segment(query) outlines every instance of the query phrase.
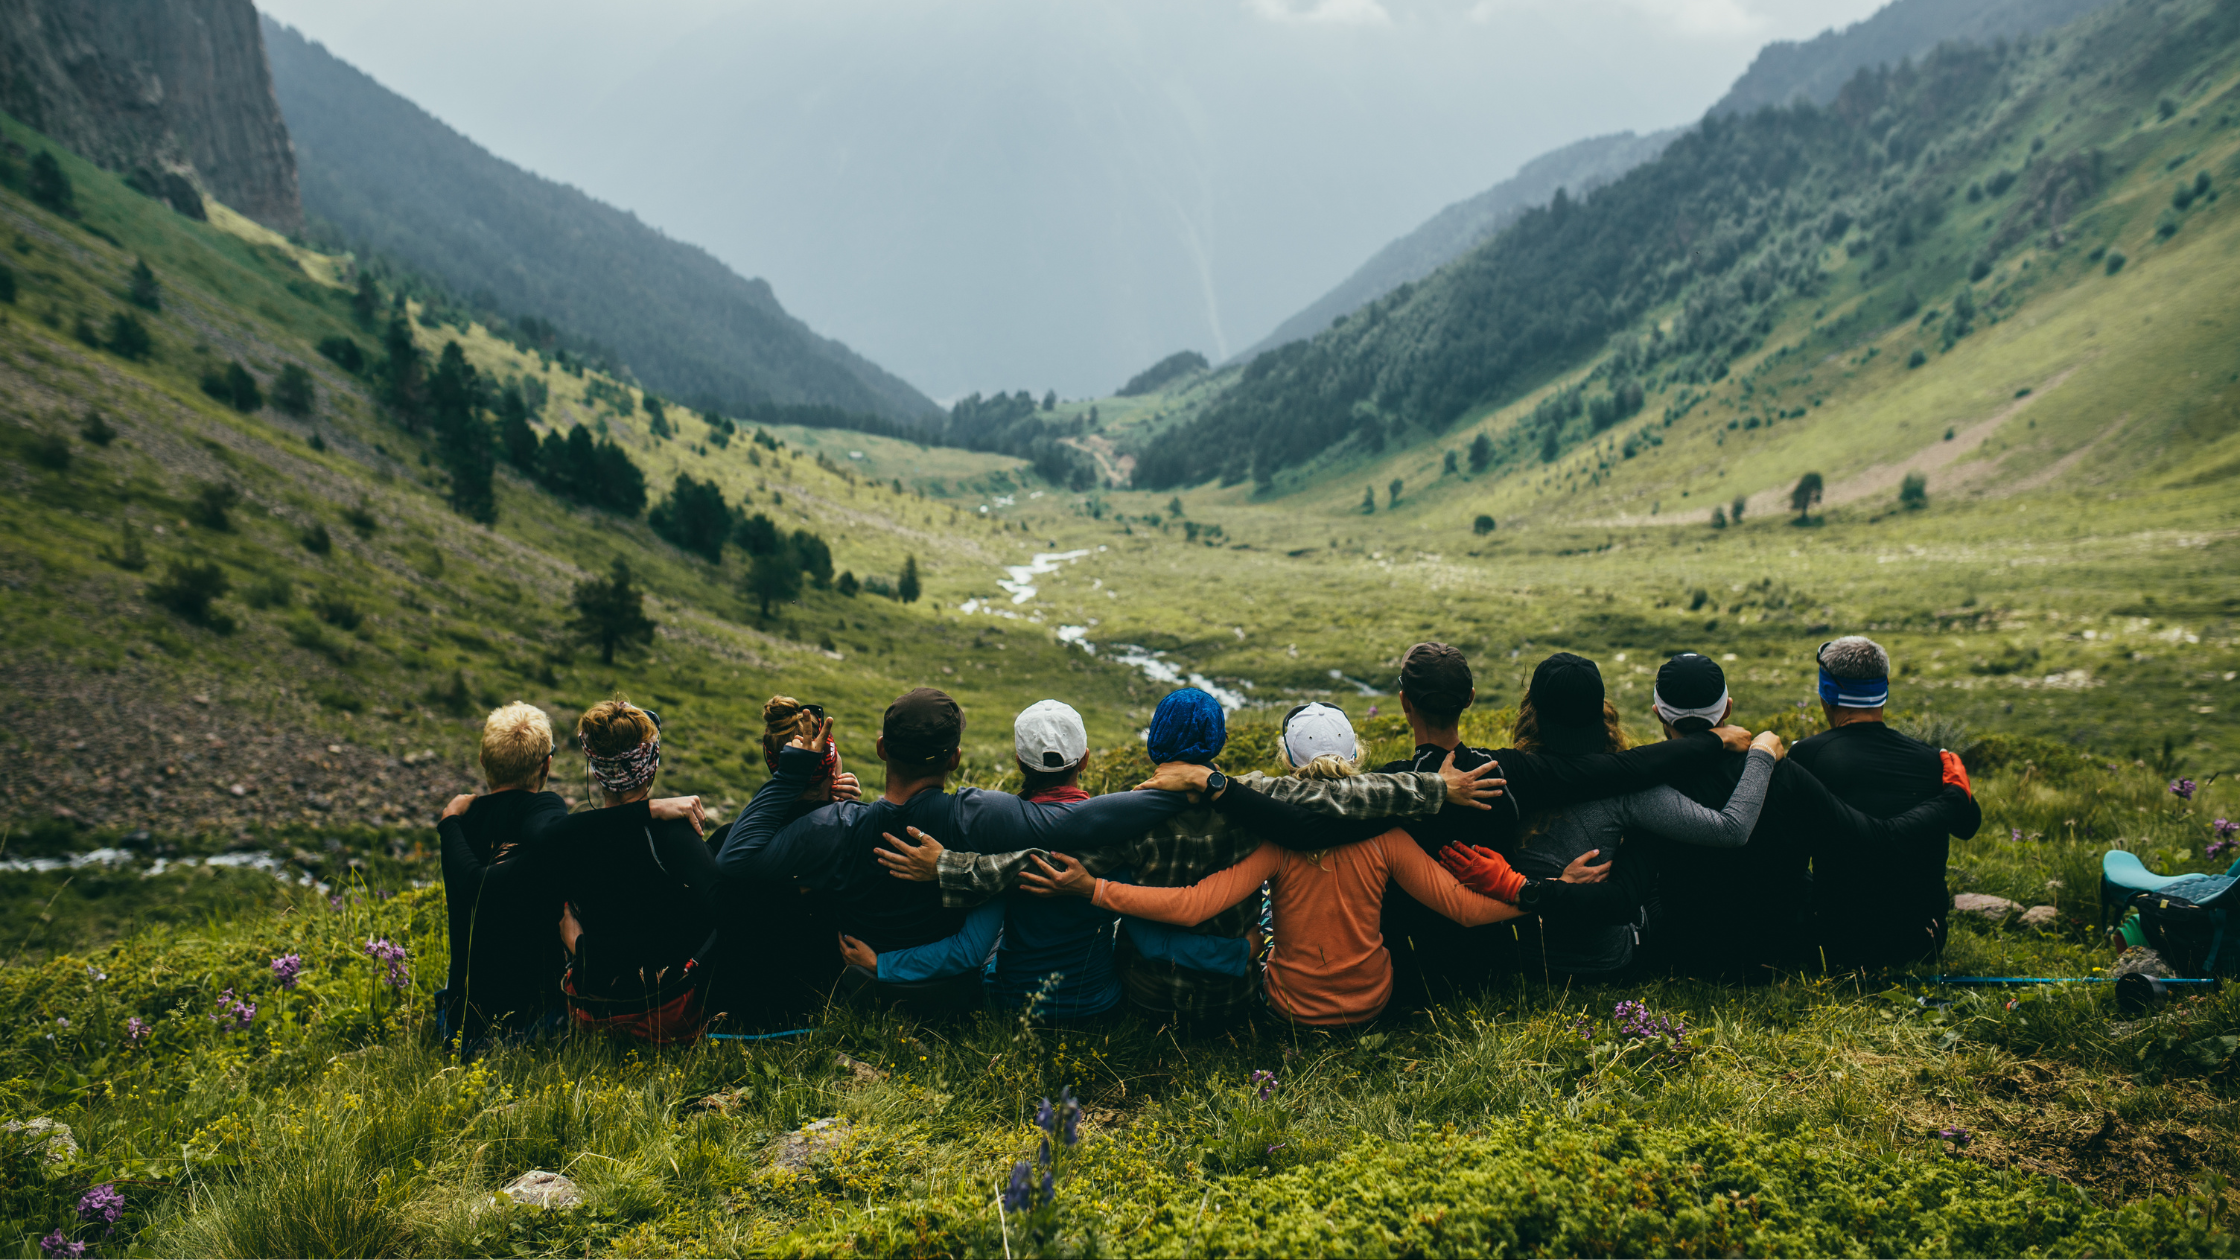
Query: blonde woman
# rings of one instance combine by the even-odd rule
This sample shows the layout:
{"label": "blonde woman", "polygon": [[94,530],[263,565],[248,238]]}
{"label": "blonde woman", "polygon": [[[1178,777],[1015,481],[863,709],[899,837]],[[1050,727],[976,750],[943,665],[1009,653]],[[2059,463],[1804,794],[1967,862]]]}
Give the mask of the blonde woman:
{"label": "blonde woman", "polygon": [[[1041,894],[1086,896],[1101,909],[1155,921],[1191,927],[1248,899],[1266,882],[1270,884],[1276,937],[1264,973],[1268,1005],[1288,1019],[1308,1026],[1339,1027],[1364,1024],[1381,1014],[1392,993],[1392,964],[1378,925],[1385,888],[1394,880],[1425,905],[1462,924],[1482,924],[1518,917],[1516,907],[1466,889],[1422,850],[1404,830],[1394,828],[1370,839],[1318,852],[1294,852],[1266,842],[1241,862],[1188,887],[1155,888],[1095,878],[1075,859],[1061,854],[1021,875],[1021,887]],[[1319,702],[1293,709],[1283,724],[1279,756],[1296,777],[1339,778],[1359,774],[1364,752],[1342,710]]]}

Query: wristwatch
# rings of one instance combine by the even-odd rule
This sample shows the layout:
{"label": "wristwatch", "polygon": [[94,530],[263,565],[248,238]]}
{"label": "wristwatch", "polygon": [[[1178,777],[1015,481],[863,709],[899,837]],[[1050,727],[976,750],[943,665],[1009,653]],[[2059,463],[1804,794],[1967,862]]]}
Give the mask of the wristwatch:
{"label": "wristwatch", "polygon": [[1228,785],[1229,779],[1217,769],[1210,769],[1203,791],[1207,800],[1213,800],[1222,794]]}

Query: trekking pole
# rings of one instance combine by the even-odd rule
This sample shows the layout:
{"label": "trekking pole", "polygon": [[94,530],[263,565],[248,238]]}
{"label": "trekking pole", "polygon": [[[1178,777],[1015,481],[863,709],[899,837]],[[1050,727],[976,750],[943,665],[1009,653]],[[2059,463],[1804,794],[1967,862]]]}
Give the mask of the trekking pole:
{"label": "trekking pole", "polygon": [[818,1030],[807,1028],[760,1034],[732,1034],[710,1033],[704,1034],[706,1040],[754,1041],[781,1038],[810,1034]]}
{"label": "trekking pole", "polygon": [[[1935,976],[1921,978],[1925,983],[1946,984],[2044,984],[2067,983],[2112,983],[2124,977],[2038,977],[2016,976]],[[2157,978],[2162,983],[2168,985],[2212,985],[2218,983],[2213,978]]]}

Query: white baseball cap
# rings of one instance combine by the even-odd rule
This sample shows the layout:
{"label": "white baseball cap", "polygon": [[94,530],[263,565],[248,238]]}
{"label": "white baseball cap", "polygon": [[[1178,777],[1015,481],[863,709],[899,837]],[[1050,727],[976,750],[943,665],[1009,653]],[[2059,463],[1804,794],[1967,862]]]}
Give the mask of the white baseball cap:
{"label": "white baseball cap", "polygon": [[1354,731],[1342,710],[1322,702],[1311,702],[1294,710],[1284,721],[1282,739],[1287,759],[1294,768],[1305,766],[1319,756],[1332,755],[1350,761],[1356,756],[1359,746]]}
{"label": "white baseball cap", "polygon": [[1068,704],[1047,698],[1030,706],[1016,717],[1014,727],[1016,756],[1025,767],[1045,771],[1061,771],[1079,764],[1089,752],[1084,722],[1078,712]]}

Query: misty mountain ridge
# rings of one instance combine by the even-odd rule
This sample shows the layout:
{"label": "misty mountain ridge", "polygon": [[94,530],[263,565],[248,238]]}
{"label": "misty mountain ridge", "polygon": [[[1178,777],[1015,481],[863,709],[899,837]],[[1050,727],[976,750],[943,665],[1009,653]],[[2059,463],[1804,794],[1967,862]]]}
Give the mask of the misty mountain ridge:
{"label": "misty mountain ridge", "polygon": [[648,388],[681,402],[738,416],[772,406],[823,406],[900,421],[920,421],[939,409],[914,387],[787,313],[766,281],[741,277],[703,249],[667,236],[626,212],[497,157],[292,29],[265,17],[263,24],[274,88],[294,141],[305,210],[333,225],[354,246],[393,258],[425,274],[469,302],[512,317],[534,316],[611,349]]}
{"label": "misty mountain ridge", "polygon": [[[1559,186],[1576,198],[1657,157],[1686,127],[1637,136],[1631,131],[1574,142],[1525,163],[1514,176],[1475,196],[1450,205],[1415,230],[1385,246],[1343,282],[1234,359],[1240,363],[1283,344],[1317,335],[1339,318],[1404,285],[1419,280],[1484,243],[1531,207],[1545,205]],[[1810,41],[1776,41],[1763,47],[1748,69],[1709,112],[1720,117],[1802,98],[1827,106],[1856,71],[1923,56],[1942,43],[1957,41],[1988,43],[2053,29],[2105,6],[2113,0],[1894,0],[1871,16],[1839,31],[1831,27]]]}

